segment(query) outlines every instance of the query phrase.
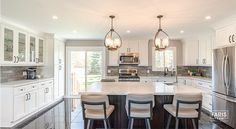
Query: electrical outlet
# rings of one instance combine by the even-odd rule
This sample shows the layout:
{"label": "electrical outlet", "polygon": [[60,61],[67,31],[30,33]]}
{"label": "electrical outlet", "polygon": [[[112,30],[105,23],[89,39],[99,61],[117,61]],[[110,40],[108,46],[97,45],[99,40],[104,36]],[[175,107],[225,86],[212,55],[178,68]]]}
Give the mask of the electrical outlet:
{"label": "electrical outlet", "polygon": [[107,73],[111,73],[111,70],[109,69],[108,68]]}
{"label": "electrical outlet", "polygon": [[26,76],[27,74],[25,70],[23,73],[23,76]]}
{"label": "electrical outlet", "polygon": [[150,70],[145,71],[149,74],[150,72]]}

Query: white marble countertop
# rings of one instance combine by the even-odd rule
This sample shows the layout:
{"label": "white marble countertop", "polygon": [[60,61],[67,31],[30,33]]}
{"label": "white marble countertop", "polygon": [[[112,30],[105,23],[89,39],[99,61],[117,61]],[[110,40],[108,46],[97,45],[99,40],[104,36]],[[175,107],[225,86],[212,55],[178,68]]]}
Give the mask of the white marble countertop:
{"label": "white marble countertop", "polygon": [[176,78],[187,78],[194,79],[201,80],[209,82],[212,82],[212,79],[210,78],[197,76],[179,76]]}
{"label": "white marble countertop", "polygon": [[99,94],[114,95],[118,95],[137,94],[145,94],[164,95],[173,95],[176,93],[197,93],[201,92],[201,90],[189,86],[179,85],[178,86],[172,85],[165,85],[164,83],[158,82],[143,83],[141,82],[97,82],[99,83],[95,83],[89,88],[85,91],[82,91],[79,93],[84,94]]}
{"label": "white marble countertop", "polygon": [[2,83],[0,83],[1,88],[2,87],[15,87],[22,86],[30,84],[39,83],[45,81],[53,80],[55,78],[42,78],[42,79],[28,80],[22,80],[8,82]]}

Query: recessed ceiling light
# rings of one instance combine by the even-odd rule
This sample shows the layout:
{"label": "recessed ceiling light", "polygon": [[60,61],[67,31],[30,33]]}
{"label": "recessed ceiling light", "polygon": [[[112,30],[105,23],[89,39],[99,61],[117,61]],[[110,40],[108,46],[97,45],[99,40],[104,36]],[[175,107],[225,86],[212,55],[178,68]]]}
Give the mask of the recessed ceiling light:
{"label": "recessed ceiling light", "polygon": [[131,31],[129,30],[127,30],[126,33],[131,33]]}
{"label": "recessed ceiling light", "polygon": [[51,17],[53,18],[51,19],[57,20],[58,18],[59,17],[55,15]]}
{"label": "recessed ceiling light", "polygon": [[207,20],[209,20],[213,17],[209,16],[206,16],[205,19]]}
{"label": "recessed ceiling light", "polygon": [[73,33],[77,33],[77,30],[73,30]]}
{"label": "recessed ceiling light", "polygon": [[180,33],[183,34],[184,32],[184,30],[181,30]]}

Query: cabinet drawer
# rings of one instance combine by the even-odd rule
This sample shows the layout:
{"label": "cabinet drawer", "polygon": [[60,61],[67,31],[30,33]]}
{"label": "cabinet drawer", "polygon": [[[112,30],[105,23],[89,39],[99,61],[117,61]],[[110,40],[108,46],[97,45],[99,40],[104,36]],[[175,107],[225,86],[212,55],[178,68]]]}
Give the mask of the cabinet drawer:
{"label": "cabinet drawer", "polygon": [[22,94],[28,91],[29,87],[28,84],[27,86],[23,86],[14,88],[14,95],[17,95]]}

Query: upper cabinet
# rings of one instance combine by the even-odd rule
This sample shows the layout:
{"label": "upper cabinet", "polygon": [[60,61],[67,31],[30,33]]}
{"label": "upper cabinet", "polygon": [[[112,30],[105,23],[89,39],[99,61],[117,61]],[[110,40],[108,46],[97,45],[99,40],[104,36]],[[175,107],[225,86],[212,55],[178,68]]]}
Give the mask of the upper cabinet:
{"label": "upper cabinet", "polygon": [[208,34],[201,36],[197,39],[185,40],[184,44],[183,45],[184,54],[183,52],[184,59],[184,65],[189,66],[211,66],[212,64],[212,44],[213,40],[212,35]]}
{"label": "upper cabinet", "polygon": [[1,37],[0,48],[0,65],[41,65],[43,64],[44,54],[44,42],[43,38],[39,38],[38,36],[34,36],[20,29],[2,24],[1,27],[1,32],[0,39]]}
{"label": "upper cabinet", "polygon": [[223,46],[231,45],[236,43],[236,24],[232,24],[234,25],[230,25],[222,28],[216,29],[216,42],[214,44],[214,48],[225,47]]}
{"label": "upper cabinet", "polygon": [[119,53],[138,53],[139,51],[139,41],[137,40],[123,40],[121,48],[119,48]]}
{"label": "upper cabinet", "polygon": [[139,58],[140,62],[139,66],[148,66],[148,40],[140,40],[139,43]]}

